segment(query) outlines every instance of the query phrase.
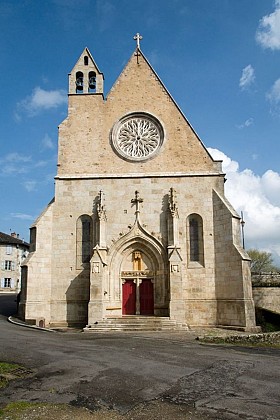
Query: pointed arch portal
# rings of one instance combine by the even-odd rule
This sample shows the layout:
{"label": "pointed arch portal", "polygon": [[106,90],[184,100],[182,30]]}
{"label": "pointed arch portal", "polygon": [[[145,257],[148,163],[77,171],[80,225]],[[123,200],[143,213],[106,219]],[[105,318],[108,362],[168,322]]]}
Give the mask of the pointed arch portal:
{"label": "pointed arch portal", "polygon": [[155,274],[153,269],[154,267],[152,261],[144,253],[139,250],[133,252],[123,259],[121,268],[125,268],[125,270],[121,270],[122,290],[122,315],[154,315],[154,288],[153,286]]}
{"label": "pointed arch portal", "polygon": [[115,294],[114,298],[121,302],[122,315],[150,315],[169,316],[169,286],[167,264],[167,257],[162,246],[155,238],[138,236],[128,238],[122,238],[116,245],[111,259],[110,276],[110,294]]}

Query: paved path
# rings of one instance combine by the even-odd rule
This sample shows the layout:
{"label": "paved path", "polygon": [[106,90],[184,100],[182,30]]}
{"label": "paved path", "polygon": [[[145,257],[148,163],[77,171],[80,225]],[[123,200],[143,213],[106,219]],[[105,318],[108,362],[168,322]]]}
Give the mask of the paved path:
{"label": "paved path", "polygon": [[0,393],[0,404],[21,399],[31,401],[63,402],[87,407],[93,410],[103,407],[112,408],[125,415],[136,407],[154,400],[162,401],[188,409],[195,406],[198,417],[190,418],[239,419],[280,419],[280,351],[275,349],[251,349],[203,345],[193,340],[193,335],[188,333],[113,333],[109,334],[53,333],[28,329],[8,323],[5,316],[0,315],[0,360],[20,363],[33,370],[34,374],[24,380],[16,381]]}

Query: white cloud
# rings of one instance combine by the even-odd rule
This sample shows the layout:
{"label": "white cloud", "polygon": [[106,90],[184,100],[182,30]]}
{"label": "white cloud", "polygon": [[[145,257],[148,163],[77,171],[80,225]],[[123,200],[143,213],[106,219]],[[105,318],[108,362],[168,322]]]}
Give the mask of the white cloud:
{"label": "white cloud", "polygon": [[225,195],[239,213],[243,211],[245,223],[245,243],[247,248],[253,247],[270,252],[274,255],[276,264],[280,265],[280,174],[271,170],[266,171],[262,176],[258,176],[249,169],[240,171],[238,163],[227,156],[222,152],[216,149],[208,148],[209,153],[216,159],[223,160],[223,170],[226,174],[227,181],[225,184]]}
{"label": "white cloud", "polygon": [[270,102],[271,107],[270,111],[272,115],[279,116],[280,112],[280,78],[278,79],[277,79],[271,88],[266,95],[266,99]]}
{"label": "white cloud", "polygon": [[31,162],[32,158],[29,156],[22,155],[16,152],[13,152],[8,154],[1,159],[0,160],[0,175],[6,176],[20,174],[28,172],[28,168],[27,163]]}
{"label": "white cloud", "polygon": [[7,155],[2,159],[1,158],[1,162],[5,161],[6,162],[30,162],[31,160],[31,156],[26,156],[18,154],[20,153],[14,152],[12,153],[10,153]]}
{"label": "white cloud", "polygon": [[17,104],[17,108],[18,112],[16,113],[16,117],[18,120],[20,116],[19,112],[26,112],[28,116],[33,116],[37,115],[40,111],[44,110],[48,110],[54,108],[58,108],[58,107],[67,103],[67,92],[63,90],[53,90],[49,91],[39,88],[41,87],[36,87],[33,91],[31,95],[21,101]]}
{"label": "white cloud", "polygon": [[209,148],[207,148],[207,149],[213,158],[217,160],[221,160],[223,161],[222,165],[223,171],[227,173],[230,172],[238,172],[239,168],[239,166],[238,162],[232,160],[222,152],[217,149]]}
{"label": "white cloud", "polygon": [[237,126],[240,129],[246,128],[252,125],[253,125],[254,121],[254,119],[252,118],[248,118],[250,119],[245,120],[245,122]]}
{"label": "white cloud", "polygon": [[23,220],[29,220],[33,221],[34,220],[34,216],[28,215],[29,214],[17,213],[11,213],[11,217],[16,218]]}
{"label": "white cloud", "polygon": [[39,161],[35,163],[34,167],[36,168],[40,168],[41,166],[41,168],[47,166],[49,163],[49,161],[45,160],[39,160]]}
{"label": "white cloud", "polygon": [[273,50],[277,50],[280,49],[280,0],[275,0],[275,11],[270,14],[265,16],[260,20],[259,27],[256,33],[256,39],[259,44],[264,48],[269,48]]}
{"label": "white cloud", "polygon": [[22,184],[27,191],[30,192],[34,191],[36,190],[37,182],[38,181],[33,180],[31,181],[26,181],[22,183]]}
{"label": "white cloud", "polygon": [[12,175],[22,174],[28,172],[28,170],[26,167],[15,165],[17,164],[6,164],[1,167],[1,175],[7,176]]}
{"label": "white cloud", "polygon": [[267,94],[267,99],[274,105],[278,105],[280,102],[280,78],[278,79],[277,79],[270,90]]}
{"label": "white cloud", "polygon": [[241,77],[239,81],[239,85],[242,90],[246,89],[254,82],[255,78],[255,73],[254,69],[250,63],[249,65],[244,68],[243,68]]}
{"label": "white cloud", "polygon": [[[271,170],[267,170],[261,179],[262,187],[271,203],[275,205],[280,207],[280,174]],[[279,238],[280,236],[280,231],[279,233]]]}
{"label": "white cloud", "polygon": [[45,134],[45,135],[41,142],[43,150],[44,149],[54,149],[54,143],[48,134]]}

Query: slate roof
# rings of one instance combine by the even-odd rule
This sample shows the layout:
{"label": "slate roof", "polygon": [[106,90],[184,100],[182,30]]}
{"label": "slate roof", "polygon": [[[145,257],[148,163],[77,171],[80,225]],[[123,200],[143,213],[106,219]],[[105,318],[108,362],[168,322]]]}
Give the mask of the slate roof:
{"label": "slate roof", "polygon": [[2,232],[0,232],[0,244],[3,244],[12,245],[12,244],[24,246],[28,248],[29,248],[29,243],[25,242],[24,241],[20,239],[4,233]]}

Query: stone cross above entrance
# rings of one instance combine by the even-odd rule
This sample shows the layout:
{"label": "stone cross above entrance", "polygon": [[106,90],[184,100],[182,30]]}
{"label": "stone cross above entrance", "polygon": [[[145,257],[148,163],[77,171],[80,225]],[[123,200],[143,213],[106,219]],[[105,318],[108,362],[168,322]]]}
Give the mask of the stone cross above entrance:
{"label": "stone cross above entrance", "polygon": [[143,202],[143,199],[139,197],[139,192],[137,191],[135,191],[135,198],[130,201],[132,202],[130,203],[135,204],[136,208],[135,215],[136,213],[136,219],[139,213],[140,213],[139,204]]}

